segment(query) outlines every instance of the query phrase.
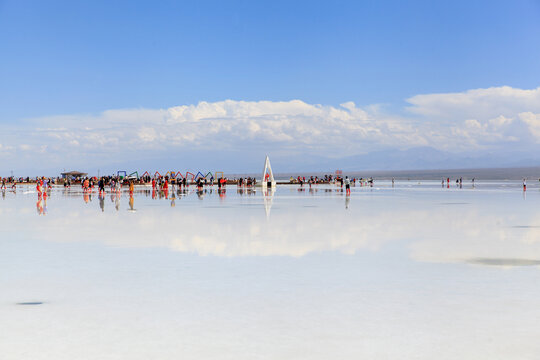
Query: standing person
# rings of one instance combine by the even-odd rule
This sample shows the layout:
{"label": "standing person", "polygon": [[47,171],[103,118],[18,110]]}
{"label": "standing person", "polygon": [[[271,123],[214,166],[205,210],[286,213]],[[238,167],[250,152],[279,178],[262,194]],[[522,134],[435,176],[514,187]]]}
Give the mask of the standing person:
{"label": "standing person", "polygon": [[523,178],[523,191],[526,191],[526,178]]}
{"label": "standing person", "polygon": [[346,195],[350,195],[351,192],[350,187],[350,180],[347,175],[344,180],[346,189]]}
{"label": "standing person", "polygon": [[168,191],[168,178],[166,177],[164,181],[163,187],[164,189],[164,191]]}
{"label": "standing person", "polygon": [[122,192],[121,191],[121,181],[118,177],[115,183],[115,191],[118,193]]}
{"label": "standing person", "polygon": [[37,191],[39,196],[41,196],[42,192],[41,181],[40,183],[39,177],[36,182],[36,191]]}
{"label": "standing person", "polygon": [[199,177],[196,182],[197,184],[197,189],[200,191],[202,191],[203,187],[203,182],[202,178]]}
{"label": "standing person", "polygon": [[103,193],[105,193],[105,186],[103,177],[101,178],[100,179],[98,183],[99,191],[100,196]]}

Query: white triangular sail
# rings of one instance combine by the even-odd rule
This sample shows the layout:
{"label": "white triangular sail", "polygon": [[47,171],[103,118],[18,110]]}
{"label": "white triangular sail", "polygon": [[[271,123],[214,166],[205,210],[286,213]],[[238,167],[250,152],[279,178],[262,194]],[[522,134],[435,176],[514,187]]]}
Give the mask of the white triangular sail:
{"label": "white triangular sail", "polygon": [[263,189],[267,188],[269,184],[267,183],[270,183],[272,189],[276,187],[276,183],[273,174],[268,156],[266,156],[264,168],[261,181],[261,186],[262,184]]}

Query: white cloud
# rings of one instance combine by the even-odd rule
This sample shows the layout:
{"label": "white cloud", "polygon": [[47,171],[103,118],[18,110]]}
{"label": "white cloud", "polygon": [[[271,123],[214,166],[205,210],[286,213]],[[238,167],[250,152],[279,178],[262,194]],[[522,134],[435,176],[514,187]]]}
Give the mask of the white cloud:
{"label": "white cloud", "polygon": [[540,141],[540,89],[525,90],[508,87],[496,87],[453,93],[415,95],[407,100],[410,105],[397,114],[386,113],[381,106],[358,107],[354,102],[346,102],[338,106],[311,104],[298,100],[276,102],[270,101],[239,101],[201,102],[195,105],[185,105],[162,109],[124,109],[108,110],[96,115],[53,116],[27,120],[0,136],[3,152],[17,148],[24,150],[47,148],[43,156],[85,157],[89,159],[93,153],[103,162],[103,154],[114,152],[116,161],[132,158],[139,151],[180,151],[184,154],[210,149],[222,151],[241,149],[247,151],[278,149],[283,154],[299,155],[304,154],[339,157],[388,148],[403,149],[420,146],[429,146],[442,150],[456,150],[467,151],[477,149],[493,150],[512,143],[535,149]]}
{"label": "white cloud", "polygon": [[452,119],[477,118],[486,119],[501,116],[511,117],[520,112],[527,111],[540,112],[540,87],[532,90],[525,90],[505,86],[501,87],[496,87],[480,89],[475,89],[457,93],[448,93],[417,95],[406,100],[413,106],[408,107],[409,112],[420,115],[427,116],[439,119]]}
{"label": "white cloud", "polygon": [[368,150],[367,142],[380,144],[409,146],[416,143],[423,143],[407,124],[406,120],[401,124],[393,119],[371,118],[369,113],[357,107],[351,101],[338,107],[307,104],[299,100],[284,102],[272,102],[268,101],[252,102],[227,100],[213,103],[203,102],[196,105],[180,106],[162,110],[137,109],[109,110],[93,117],[86,116],[58,117],[34,119],[29,122],[36,127],[29,135],[44,141],[52,139],[98,147],[108,146],[152,148],[166,143],[173,146],[212,146],[216,144],[234,146],[237,142],[246,141],[261,144],[278,143],[282,146],[295,148],[303,146],[322,153],[339,153],[345,147],[360,151]]}
{"label": "white cloud", "polygon": [[520,120],[527,124],[530,130],[535,137],[537,142],[540,142],[540,112],[539,114],[535,114],[531,112],[523,112],[525,113],[520,113],[519,116]]}

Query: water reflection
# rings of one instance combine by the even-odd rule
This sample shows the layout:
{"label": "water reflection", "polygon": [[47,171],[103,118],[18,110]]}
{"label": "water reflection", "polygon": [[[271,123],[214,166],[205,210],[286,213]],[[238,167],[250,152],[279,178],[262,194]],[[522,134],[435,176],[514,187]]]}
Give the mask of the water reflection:
{"label": "water reflection", "polygon": [[132,211],[136,211],[136,209],[134,207],[134,196],[131,194],[130,193],[129,200],[129,209],[127,210]]}
{"label": "water reflection", "polygon": [[[83,192],[58,190],[40,198],[23,187],[16,196],[8,190],[0,206],[2,225],[0,310],[3,359],[37,358],[72,359],[105,358],[119,348],[126,359],[179,358],[219,359],[225,344],[235,359],[263,352],[269,358],[292,358],[296,353],[311,359],[408,358],[483,359],[498,354],[500,358],[538,358],[538,287],[540,259],[540,192],[529,190],[526,201],[518,188],[471,189],[441,188],[439,180],[432,186],[395,184],[394,188],[357,186],[349,197],[336,187],[315,186],[299,192],[297,186],[280,186],[275,192],[227,187],[226,197],[215,189],[170,189],[168,197],[148,188],[135,189],[134,193],[95,194],[85,202]],[[36,338],[36,324],[47,326],[47,331]]]}
{"label": "water reflection", "polygon": [[[165,247],[175,251],[220,256],[266,256],[275,255],[296,257],[314,253],[331,251],[352,254],[362,251],[385,251],[400,243],[404,244],[411,259],[424,262],[448,262],[506,266],[535,265],[540,259],[540,211],[534,206],[538,193],[532,193],[524,202],[520,191],[515,194],[498,189],[494,192],[451,191],[436,185],[438,191],[428,189],[405,190],[395,187],[386,191],[368,187],[359,188],[347,197],[341,188],[315,186],[307,191],[298,191],[299,187],[282,187],[262,192],[252,188],[238,188],[227,195],[227,189],[173,189],[169,192],[137,187],[128,200],[128,211],[135,215],[128,218],[121,216],[96,217],[95,210],[102,212],[119,211],[123,192],[116,192],[108,195],[113,207],[107,209],[105,194],[98,195],[98,204],[92,204],[92,193],[62,189],[52,202],[46,192],[38,197],[35,206],[38,215],[47,215],[47,221],[35,226],[26,226],[32,220],[13,211],[4,211],[3,216],[13,229],[23,229],[31,238],[59,241],[101,241],[109,245],[129,247]],[[23,202],[7,196],[3,208],[16,210]],[[68,236],[72,231],[81,235],[75,239]],[[68,200],[78,198],[79,206]],[[265,216],[253,208],[263,208]],[[160,237],[154,236],[155,229],[159,229]],[[182,235],[178,236],[178,229],[182,229]]]}
{"label": "water reflection", "polygon": [[46,215],[47,213],[47,194],[41,195],[42,194],[38,195],[38,199],[36,203],[36,207],[38,215]]}
{"label": "water reflection", "polygon": [[100,210],[101,208],[102,212],[104,212],[105,206],[105,196],[104,194],[100,194],[98,198],[99,198],[99,202]]}
{"label": "water reflection", "polygon": [[264,206],[265,210],[266,217],[269,218],[272,206],[275,189],[270,187],[266,189],[263,193]]}

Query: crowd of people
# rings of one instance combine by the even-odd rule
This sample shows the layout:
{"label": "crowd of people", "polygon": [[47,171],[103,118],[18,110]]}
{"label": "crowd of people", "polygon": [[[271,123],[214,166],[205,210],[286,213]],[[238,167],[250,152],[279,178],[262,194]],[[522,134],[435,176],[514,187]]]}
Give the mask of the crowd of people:
{"label": "crowd of people", "polygon": [[370,185],[372,186],[374,181],[373,178],[350,178],[346,175],[345,177],[337,175],[326,175],[320,178],[317,176],[311,176],[307,178],[307,180],[305,176],[298,176],[295,178],[291,176],[289,182],[291,184],[298,184],[302,186],[307,183],[309,186],[319,184],[338,184],[343,188],[344,183],[348,182],[349,184],[354,186],[358,182],[360,186]]}
{"label": "crowd of people", "polygon": [[[217,185],[218,190],[224,189],[227,184],[233,184],[240,188],[251,188],[258,184],[255,177],[244,177],[229,179],[223,176],[217,179],[212,176],[206,177],[201,176],[189,178],[185,177],[174,178],[167,175],[161,176],[148,176],[140,177],[105,176],[99,177],[68,178],[62,179],[58,178],[40,177],[35,178],[36,193],[40,196],[46,196],[52,185],[61,184],[66,188],[70,188],[74,184],[80,184],[83,193],[92,193],[97,185],[99,195],[105,194],[108,190],[112,193],[121,193],[126,186],[129,190],[129,194],[133,195],[137,184],[152,185],[152,191],[166,193],[173,191],[186,189],[194,185],[198,192],[206,187]],[[373,178],[360,178],[344,176],[338,175],[310,176],[289,177],[289,184],[297,184],[301,187],[323,184],[335,184],[346,190],[349,195],[351,186],[373,186],[374,182]],[[16,190],[19,181],[26,183],[33,183],[34,179],[7,177],[0,179],[0,190],[4,191],[8,188]],[[451,179],[448,177],[441,180],[441,186],[450,188]],[[463,184],[463,177],[455,178],[455,185],[461,188]],[[527,179],[524,178],[522,184],[524,192],[527,188]],[[471,183],[474,188],[476,178],[471,178]],[[393,177],[391,182],[393,187],[395,180]],[[267,182],[271,183],[268,177]]]}

